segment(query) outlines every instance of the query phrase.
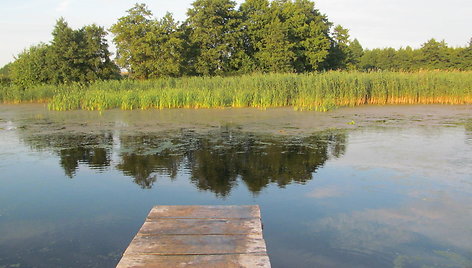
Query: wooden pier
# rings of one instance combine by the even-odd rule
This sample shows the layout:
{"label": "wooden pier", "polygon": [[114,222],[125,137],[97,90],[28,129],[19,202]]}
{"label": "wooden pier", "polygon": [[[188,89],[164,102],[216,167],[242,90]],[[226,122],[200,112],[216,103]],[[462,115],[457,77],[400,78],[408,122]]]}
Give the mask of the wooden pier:
{"label": "wooden pier", "polygon": [[150,212],[145,222],[126,250],[117,266],[118,268],[131,267],[135,268],[142,267],[150,268],[159,267],[208,267],[212,268],[223,267],[270,267],[270,262],[266,250],[265,242],[263,238],[260,211],[259,206],[155,206]]}

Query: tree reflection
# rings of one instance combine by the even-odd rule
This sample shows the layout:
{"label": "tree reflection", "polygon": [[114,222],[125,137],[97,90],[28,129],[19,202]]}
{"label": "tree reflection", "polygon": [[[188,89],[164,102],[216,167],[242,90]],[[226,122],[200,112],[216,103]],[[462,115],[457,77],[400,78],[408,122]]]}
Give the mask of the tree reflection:
{"label": "tree reflection", "polygon": [[144,188],[150,188],[156,178],[156,171],[174,178],[180,169],[184,168],[190,172],[190,180],[201,190],[209,190],[220,196],[227,196],[238,182],[238,178],[245,183],[251,192],[257,193],[271,183],[276,183],[279,187],[283,187],[294,182],[304,183],[312,179],[313,173],[319,168],[331,157],[338,157],[345,153],[346,136],[342,133],[322,133],[305,138],[260,136],[238,132],[224,131],[207,135],[183,133],[180,137],[167,138],[146,136],[136,136],[122,137],[121,146],[125,148],[132,148],[141,154],[131,153],[125,153],[121,155],[121,161],[117,168],[129,176],[133,176],[137,184]]}
{"label": "tree reflection", "polygon": [[190,180],[198,189],[210,191],[221,197],[229,195],[231,191],[239,182],[243,182],[251,192],[256,194],[273,182],[281,187],[294,183],[304,183],[312,179],[314,172],[322,166],[329,158],[342,156],[346,149],[346,135],[341,132],[325,132],[306,137],[284,136],[262,136],[228,129],[206,134],[199,134],[189,131],[151,135],[134,135],[115,137],[119,142],[119,146],[113,147],[113,137],[111,133],[96,135],[71,135],[39,136],[23,139],[35,149],[53,148],[60,159],[60,164],[68,177],[73,177],[80,164],[85,164],[94,169],[102,169],[112,164],[111,156],[114,149],[119,155],[115,168],[125,175],[133,178],[133,182],[145,189],[151,189],[159,176],[165,176],[175,180],[179,171],[188,171]]}
{"label": "tree reflection", "polygon": [[22,133],[22,140],[33,149],[41,151],[46,150],[53,150],[60,158],[60,164],[67,176],[71,178],[75,176],[76,171],[81,163],[88,165],[91,168],[97,170],[102,170],[111,164],[111,149],[113,142],[113,137],[111,133],[106,133],[93,135],[79,134],[66,134],[44,135],[40,134],[36,135],[32,135],[27,133]]}
{"label": "tree reflection", "polygon": [[64,170],[66,175],[72,178],[75,174],[76,170],[78,169],[79,163],[84,163],[92,168],[97,169],[102,169],[110,165],[110,155],[106,148],[88,148],[80,146],[75,148],[63,149],[59,151],[60,164]]}

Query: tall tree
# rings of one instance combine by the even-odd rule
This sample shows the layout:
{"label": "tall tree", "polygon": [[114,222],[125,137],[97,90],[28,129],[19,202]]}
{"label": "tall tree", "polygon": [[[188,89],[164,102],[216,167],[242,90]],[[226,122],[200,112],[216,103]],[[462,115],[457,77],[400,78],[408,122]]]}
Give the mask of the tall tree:
{"label": "tall tree", "polygon": [[443,41],[439,42],[432,38],[422,45],[420,50],[421,54],[421,63],[423,68],[430,69],[447,69],[449,65],[450,58],[448,57],[447,44]]}
{"label": "tall tree", "polygon": [[459,54],[459,56],[461,60],[460,68],[464,70],[472,70],[472,37],[469,42],[467,47],[463,48],[463,49]]}
{"label": "tall tree", "polygon": [[241,55],[237,52],[241,49],[241,39],[242,35],[240,14],[235,10],[236,2],[229,0],[196,0],[187,13],[188,17],[186,24],[190,32],[189,41],[192,46],[195,59],[193,62],[195,73],[203,75],[219,75],[233,71],[233,61],[238,60],[236,57]]}
{"label": "tall tree", "polygon": [[329,32],[330,25],[325,16],[321,15],[318,10],[314,8],[314,3],[308,0],[303,0],[289,1],[279,0],[270,2],[266,0],[248,0],[242,4],[240,9],[242,13],[247,53],[253,58],[256,65],[256,69],[262,71],[283,72],[292,71],[301,72],[321,69],[321,64],[328,55],[330,45]]}
{"label": "tall tree", "polygon": [[351,69],[360,69],[360,63],[361,59],[364,54],[364,50],[362,46],[358,40],[356,39],[354,39],[351,43],[350,41],[349,48],[351,57],[349,60],[349,66],[347,66]]}
{"label": "tall tree", "polygon": [[255,54],[260,51],[263,41],[266,36],[266,26],[271,22],[270,9],[270,4],[269,0],[247,0],[241,4],[240,9],[242,20],[242,24],[243,34],[241,39],[243,48],[248,57],[247,67],[248,71],[260,70],[260,66],[255,58]]}
{"label": "tall tree", "polygon": [[329,69],[346,69],[350,60],[351,56],[351,52],[349,48],[349,31],[341,26],[342,25],[337,25],[333,30],[332,37],[333,41],[331,45],[330,53],[328,61],[327,61]]}
{"label": "tall tree", "polygon": [[86,81],[102,80],[118,78],[120,70],[116,64],[111,59],[111,53],[108,48],[109,48],[106,38],[107,33],[103,27],[92,24],[82,28],[83,34],[83,41],[80,42],[84,44],[83,53],[83,60],[85,65],[84,72]]}
{"label": "tall tree", "polygon": [[52,33],[53,39],[50,44],[41,44],[37,46],[33,46],[19,54],[17,58],[12,65],[12,77],[15,84],[25,87],[46,83],[57,84],[75,82],[87,83],[99,79],[111,79],[119,77],[119,69],[110,59],[111,54],[108,49],[108,44],[105,38],[106,32],[103,28],[96,25],[89,25],[76,30],[70,28],[64,19],[60,18],[57,22]]}
{"label": "tall tree", "polygon": [[9,85],[11,82],[11,70],[12,64],[11,62],[7,64],[0,68],[0,86],[3,85]]}
{"label": "tall tree", "polygon": [[11,78],[14,84],[19,86],[25,88],[41,84],[45,84],[51,82],[51,62],[51,47],[45,44],[38,44],[40,45],[33,46],[19,54],[11,66]]}
{"label": "tall tree", "polygon": [[287,36],[288,34],[285,25],[276,17],[268,24],[264,28],[265,37],[257,44],[257,51],[254,56],[258,65],[259,70],[267,72],[290,72],[294,71],[292,62],[295,58],[295,54],[291,51],[292,45],[288,40]]}
{"label": "tall tree", "polygon": [[79,35],[83,33],[75,32],[68,24],[63,17],[57,21],[52,33],[53,39],[51,43],[51,56],[53,59],[52,68],[57,70],[51,74],[52,83],[72,82],[76,81],[76,77],[82,74],[80,63],[81,63],[80,51],[82,44],[79,42],[81,38]]}
{"label": "tall tree", "polygon": [[185,42],[183,39],[183,33],[180,28],[179,23],[174,20],[172,14],[168,13],[153,25],[152,35],[150,37],[150,41],[152,49],[151,54],[152,65],[149,76],[151,77],[174,76],[180,76],[183,71]]}
{"label": "tall tree", "polygon": [[295,56],[293,63],[293,67],[296,72],[301,72],[317,70],[321,69],[323,63],[328,55],[331,42],[329,36],[329,32],[331,24],[324,15],[321,14],[315,7],[314,2],[308,0],[282,1],[273,1],[272,4],[288,31],[288,40],[291,44],[291,50]]}
{"label": "tall tree", "polygon": [[107,39],[105,39],[106,33],[105,29],[94,24],[75,30],[71,29],[62,17],[57,22],[55,27],[52,33],[53,37],[50,50],[51,54],[50,68],[51,82],[55,83],[82,82],[88,82],[100,79],[109,79],[118,77],[119,69],[110,59],[111,54],[108,49]]}
{"label": "tall tree", "polygon": [[118,22],[113,25],[110,30],[114,35],[114,42],[117,48],[117,63],[123,68],[127,69],[129,72],[131,77],[142,79],[149,78],[152,72],[154,61],[153,63],[154,45],[153,43],[154,37],[155,22],[152,17],[152,13],[145,4],[137,4],[132,8],[127,11],[128,15],[118,19]]}

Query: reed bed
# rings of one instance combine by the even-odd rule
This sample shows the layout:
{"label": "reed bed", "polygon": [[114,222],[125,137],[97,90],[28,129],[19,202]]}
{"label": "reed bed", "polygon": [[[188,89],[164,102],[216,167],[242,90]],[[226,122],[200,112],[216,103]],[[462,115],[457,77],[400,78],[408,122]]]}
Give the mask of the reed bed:
{"label": "reed bed", "polygon": [[427,71],[411,73],[401,72],[332,72],[301,74],[256,74],[233,77],[200,77],[166,78],[145,81],[131,80],[99,81],[85,87],[77,85],[57,87],[44,86],[28,90],[16,97],[7,94],[1,96],[4,102],[48,100],[50,110],[69,110],[73,109],[98,110],[117,108],[128,110],[135,109],[196,108],[247,107],[267,108],[291,106],[298,110],[308,110],[325,111],[342,106],[354,106],[368,104],[472,104],[472,72]]}

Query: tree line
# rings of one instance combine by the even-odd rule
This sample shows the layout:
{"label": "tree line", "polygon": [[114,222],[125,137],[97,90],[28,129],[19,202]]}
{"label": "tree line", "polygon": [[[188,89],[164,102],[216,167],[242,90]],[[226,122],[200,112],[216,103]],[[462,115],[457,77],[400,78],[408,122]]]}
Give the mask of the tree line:
{"label": "tree line", "polygon": [[186,20],[182,23],[176,22],[170,13],[159,19],[155,19],[145,4],[137,4],[132,8],[111,27],[117,49],[117,63],[122,67],[127,69],[132,77],[143,79],[165,76],[202,75],[221,75],[257,72],[307,72],[331,69],[344,68],[352,62],[349,51],[349,32],[341,26],[332,27],[332,23],[316,9],[313,2],[308,0],[287,1],[283,0],[247,0],[237,8],[236,3],[229,0],[196,0],[188,11]]}
{"label": "tree line", "polygon": [[92,24],[75,30],[68,26],[67,22],[62,18],[57,21],[52,34],[53,40],[48,44],[42,43],[38,45],[32,46],[19,54],[9,68],[9,72],[14,84],[24,87],[27,87],[39,84],[57,84],[75,82],[80,82],[84,83],[90,81],[111,79],[119,77],[119,68],[110,58],[111,54],[108,49],[108,44],[106,39],[107,31],[102,27]]}
{"label": "tree line", "polygon": [[418,49],[414,49],[408,46],[400,49],[389,48],[366,50],[362,52],[362,55],[357,63],[357,69],[362,70],[380,70],[403,71],[430,70],[472,70],[472,38],[466,47],[449,47],[445,41],[439,41],[432,39],[426,42]]}
{"label": "tree line", "polygon": [[102,27],[93,24],[73,30],[62,17],[58,20],[52,33],[51,43],[33,46],[18,55],[13,63],[0,70],[0,82],[10,77],[14,84],[26,87],[38,84],[57,84],[74,82],[85,83],[96,80],[120,78],[120,67],[133,79],[146,79],[164,77],[230,75],[252,73],[286,72],[297,73],[331,70],[394,70],[445,69],[472,70],[472,41],[464,48],[451,48],[443,41],[430,40],[417,50],[407,47],[396,50],[392,48],[364,50],[357,39],[351,40],[348,30],[339,25],[335,26],[315,6],[312,0],[247,0],[240,5],[230,0],[195,0],[187,13],[187,18],[182,22],[177,22],[169,12],[163,18],[156,18],[145,4],[136,4],[110,28],[117,51],[115,60],[111,60],[111,56],[106,39],[107,31]]}
{"label": "tree line", "polygon": [[[294,183],[305,183],[313,179],[313,174],[330,159],[337,158],[345,154],[347,138],[346,134],[341,132],[330,132],[316,133],[307,137],[276,137],[248,134],[226,128],[206,135],[185,131],[175,134],[167,133],[163,135],[120,135],[119,140],[121,148],[127,148],[118,155],[118,164],[113,167],[125,175],[133,178],[133,182],[143,189],[151,189],[159,177],[176,178],[180,169],[184,167],[189,170],[189,179],[199,190],[212,192],[219,196],[228,196],[239,181],[248,187],[249,192],[257,194],[270,184],[276,184],[281,188]],[[114,136],[110,131],[100,134],[72,135],[68,134],[32,136],[30,132],[20,132],[21,140],[36,150],[49,150],[58,156],[60,165],[68,177],[74,178],[81,164],[100,169],[108,168],[112,163]],[[82,143],[87,139],[87,144]]]}

